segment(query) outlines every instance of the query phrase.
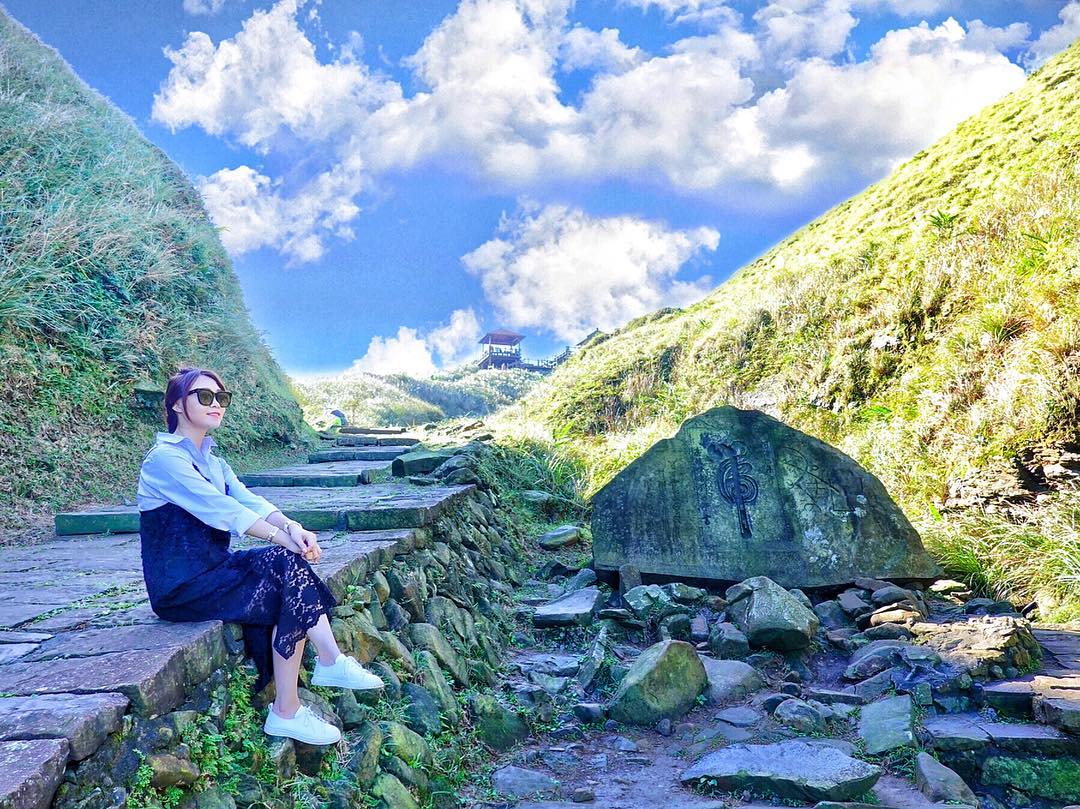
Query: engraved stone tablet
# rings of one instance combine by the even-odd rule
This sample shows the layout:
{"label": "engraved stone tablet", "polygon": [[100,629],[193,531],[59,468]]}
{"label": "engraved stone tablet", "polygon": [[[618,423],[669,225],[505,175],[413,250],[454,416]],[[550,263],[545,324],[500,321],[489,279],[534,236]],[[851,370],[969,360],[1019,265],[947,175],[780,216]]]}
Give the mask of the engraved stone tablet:
{"label": "engraved stone tablet", "polygon": [[924,550],[919,535],[876,478],[846,454],[759,411],[719,406],[684,423],[675,437],[659,441],[594,496],[592,524],[596,569],[613,571],[628,563],[645,573],[729,581],[764,575],[787,587],[840,585],[861,577],[907,579],[932,578],[941,572]]}

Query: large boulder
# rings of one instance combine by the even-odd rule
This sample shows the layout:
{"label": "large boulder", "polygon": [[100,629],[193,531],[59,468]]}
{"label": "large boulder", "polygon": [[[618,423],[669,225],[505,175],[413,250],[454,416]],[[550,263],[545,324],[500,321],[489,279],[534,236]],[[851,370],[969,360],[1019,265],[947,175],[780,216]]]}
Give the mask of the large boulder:
{"label": "large boulder", "polygon": [[747,789],[805,802],[822,801],[851,801],[866,792],[876,783],[882,772],[880,768],[851,757],[836,747],[796,740],[764,745],[732,745],[706,756],[681,774],[680,779],[683,783],[705,782],[720,792]]}
{"label": "large boulder", "polygon": [[819,619],[813,611],[807,608],[794,596],[771,579],[762,576],[749,579],[728,589],[726,595],[728,602],[727,610],[734,623],[746,636],[751,645],[784,651],[804,648],[808,646],[819,626]]}
{"label": "large boulder", "polygon": [[693,646],[683,641],[666,640],[649,647],[640,654],[622,680],[608,710],[610,717],[623,723],[639,725],[652,725],[664,718],[671,719],[681,717],[693,707],[697,698],[705,689],[708,682],[705,669]]}
{"label": "large boulder", "polygon": [[733,581],[764,575],[787,587],[837,586],[864,577],[914,579],[935,577],[940,571],[922,547],[920,537],[877,478],[840,451],[761,412],[722,406],[686,421],[674,438],[661,440],[621,472],[593,498],[592,535],[596,570],[613,571],[629,563],[644,573]]}

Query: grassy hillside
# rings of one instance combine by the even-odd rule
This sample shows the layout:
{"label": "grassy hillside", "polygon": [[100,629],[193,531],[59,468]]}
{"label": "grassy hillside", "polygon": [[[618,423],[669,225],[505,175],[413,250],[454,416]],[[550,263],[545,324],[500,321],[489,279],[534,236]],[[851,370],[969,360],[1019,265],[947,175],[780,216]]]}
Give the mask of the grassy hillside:
{"label": "grassy hillside", "polygon": [[[760,408],[842,449],[876,472],[923,532],[929,547],[952,568],[1019,600],[1038,595],[1047,612],[1080,592],[1080,511],[1057,478],[1030,460],[1080,448],[1080,152],[1080,44],[1074,44],[1010,96],[960,125],[956,130],[897,169],[892,175],[814,221],[735,274],[708,298],[684,310],[659,311],[593,343],[558,371],[546,387],[506,421],[512,430],[548,437],[585,466],[584,488],[592,493],[656,440],[671,435],[685,418],[721,403]],[[1004,516],[977,508],[945,510],[951,493],[1007,487],[1026,474],[1044,494]]]}
{"label": "grassy hillside", "polygon": [[449,418],[484,416],[519,399],[542,379],[541,374],[520,370],[477,370],[472,366],[457,371],[438,374],[424,380],[401,374],[382,376],[356,371],[298,382],[297,387],[307,420],[313,424],[328,410],[341,409],[353,423],[373,426],[412,425]]}
{"label": "grassy hillside", "polygon": [[253,460],[286,454],[311,433],[283,374],[252,325],[229,260],[195,190],[177,166],[141,136],[130,120],[75,76],[60,56],[0,11],[0,368],[0,528],[9,541],[48,524],[52,510],[86,502],[132,498],[139,465],[156,429],[164,429],[159,413],[132,406],[133,385],[143,379],[162,390],[167,376],[184,363],[216,368],[237,396],[224,427],[216,433],[222,451],[242,469]]}

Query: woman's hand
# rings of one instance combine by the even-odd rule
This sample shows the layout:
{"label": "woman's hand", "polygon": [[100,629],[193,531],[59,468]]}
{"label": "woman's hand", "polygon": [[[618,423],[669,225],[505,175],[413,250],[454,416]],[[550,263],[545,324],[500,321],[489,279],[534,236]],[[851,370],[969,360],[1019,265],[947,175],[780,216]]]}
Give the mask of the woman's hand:
{"label": "woman's hand", "polygon": [[289,526],[288,536],[297,549],[309,563],[317,563],[321,557],[321,549],[318,545],[316,534],[303,528],[298,522],[292,522]]}

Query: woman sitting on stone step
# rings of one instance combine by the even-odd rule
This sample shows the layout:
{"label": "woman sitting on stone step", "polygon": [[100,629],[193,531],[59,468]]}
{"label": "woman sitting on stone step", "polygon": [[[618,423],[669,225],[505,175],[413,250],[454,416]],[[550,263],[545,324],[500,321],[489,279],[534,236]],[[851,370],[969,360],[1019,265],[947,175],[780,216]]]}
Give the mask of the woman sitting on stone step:
{"label": "woman sitting on stone step", "polygon": [[[164,401],[167,432],[159,432],[142,465],[137,491],[144,578],[152,607],[158,616],[169,621],[200,621],[214,619],[242,624],[246,653],[254,660],[258,674],[255,690],[260,691],[274,678],[276,699],[268,708],[263,730],[274,736],[286,736],[311,744],[333,744],[341,739],[340,731],[300,703],[297,686],[305,637],[310,637],[318,653],[311,684],[366,690],[383,687],[382,681],[352,658],[341,653],[331,630],[327,613],[338,602],[308,563],[320,561],[321,551],[315,534],[287,518],[273,504],[245,488],[227,462],[211,454],[215,443],[206,433],[220,426],[232,395],[213,371],[186,367],[170,378]],[[269,540],[271,546],[230,552],[231,532]]]}

